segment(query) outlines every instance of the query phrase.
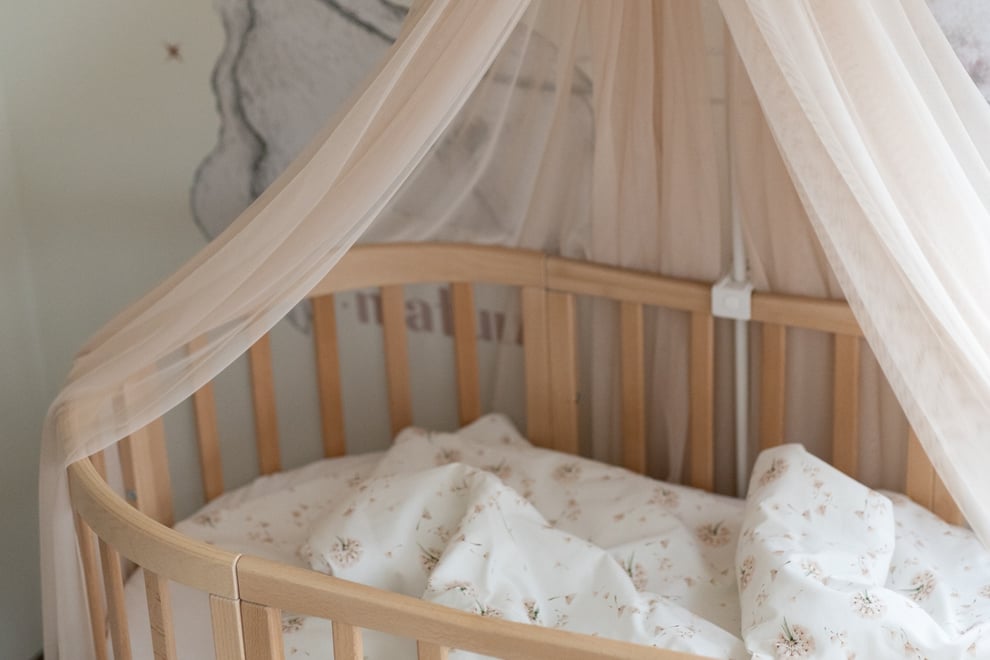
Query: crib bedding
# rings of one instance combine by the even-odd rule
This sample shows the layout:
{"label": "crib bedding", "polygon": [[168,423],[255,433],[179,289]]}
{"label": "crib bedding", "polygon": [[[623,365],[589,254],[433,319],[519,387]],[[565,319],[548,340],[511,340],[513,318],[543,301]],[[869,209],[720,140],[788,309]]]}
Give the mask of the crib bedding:
{"label": "crib bedding", "polygon": [[[831,657],[870,657],[989,657],[990,559],[969,532],[948,526],[900,496],[884,497],[845,477],[793,444],[765,452],[757,463],[746,502],[659,482],[593,461],[533,447],[501,416],[486,416],[455,434],[406,429],[386,453],[322,461],[297,471],[265,478],[219,499],[176,527],[187,535],[237,551],[255,554],[486,615],[626,639],[720,658]],[[208,605],[202,594],[173,585],[179,657],[201,657],[212,646]],[[330,622],[283,614],[286,657],[328,657]],[[136,658],[152,658],[141,577],[136,573],[126,588]],[[368,633],[364,650],[368,658],[416,657],[409,642]]]}

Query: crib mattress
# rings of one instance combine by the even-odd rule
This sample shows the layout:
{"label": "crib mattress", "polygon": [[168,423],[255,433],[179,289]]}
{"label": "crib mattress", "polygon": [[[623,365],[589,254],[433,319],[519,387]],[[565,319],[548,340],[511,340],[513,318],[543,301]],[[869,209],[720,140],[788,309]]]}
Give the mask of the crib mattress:
{"label": "crib mattress", "polygon": [[[175,527],[184,534],[227,548],[313,569],[485,615],[619,638],[716,657],[990,657],[990,558],[969,531],[949,526],[899,495],[878,495],[793,445],[772,449],[759,457],[746,501],[659,482],[607,465],[530,446],[502,416],[488,416],[452,435],[407,428],[388,452],[320,461],[301,469],[267,477],[220,498]],[[212,643],[206,596],[173,584],[173,602],[179,658],[210,657]],[[330,657],[330,622],[283,613],[286,657]],[[135,658],[152,658],[141,572],[125,587]],[[416,656],[410,642],[368,633],[364,651],[371,660]]]}

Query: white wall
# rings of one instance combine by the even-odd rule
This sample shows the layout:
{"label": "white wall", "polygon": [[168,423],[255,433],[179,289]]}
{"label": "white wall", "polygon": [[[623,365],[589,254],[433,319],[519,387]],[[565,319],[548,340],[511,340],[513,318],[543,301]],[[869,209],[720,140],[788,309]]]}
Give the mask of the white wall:
{"label": "white wall", "polygon": [[0,77],[0,457],[0,519],[4,526],[0,541],[0,658],[29,658],[38,650],[40,637],[39,611],[36,470],[41,423],[44,410],[43,365],[41,345],[38,339],[36,313],[28,250],[7,121],[2,77]]}
{"label": "white wall", "polygon": [[[0,190],[0,456],[0,519],[5,524],[0,539],[0,659],[22,660],[34,656],[41,646],[38,582],[36,481],[39,432],[44,411],[67,371],[72,356],[85,339],[112,315],[192,255],[204,243],[189,215],[188,192],[195,168],[216,139],[217,122],[208,77],[223,41],[222,28],[210,2],[152,2],[148,0],[106,0],[96,3],[68,3],[52,0],[0,2]],[[181,44],[182,62],[166,61],[165,41]]]}

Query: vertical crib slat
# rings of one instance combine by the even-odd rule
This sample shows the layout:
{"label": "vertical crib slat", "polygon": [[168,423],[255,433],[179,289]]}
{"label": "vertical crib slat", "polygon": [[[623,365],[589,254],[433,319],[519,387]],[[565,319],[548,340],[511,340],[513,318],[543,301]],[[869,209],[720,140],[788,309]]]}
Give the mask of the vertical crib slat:
{"label": "vertical crib slat", "polygon": [[332,621],[332,628],[333,647],[334,655],[334,660],[363,660],[363,642],[361,630],[356,627],[336,621]]}
{"label": "vertical crib slat", "polygon": [[552,428],[554,447],[561,451],[576,454],[579,450],[578,423],[578,383],[576,345],[575,301],[574,295],[552,291],[547,293],[548,307],[548,322],[551,409]]}
{"label": "vertical crib slat", "polygon": [[763,449],[779,445],[784,440],[786,397],[785,380],[786,358],[786,326],[765,322],[762,327],[762,344],[760,402],[760,447]]}
{"label": "vertical crib slat", "polygon": [[907,442],[907,451],[905,485],[905,493],[914,501],[929,510],[933,510],[933,503],[935,472],[933,467],[913,430],[910,430]]}
{"label": "vertical crib slat", "polygon": [[963,525],[965,520],[961,512],[939,476],[936,473],[934,481],[933,502],[933,512],[947,522],[956,525]]}
{"label": "vertical crib slat", "polygon": [[645,374],[643,306],[635,303],[623,302],[621,306],[620,326],[622,421],[623,465],[628,469],[644,475],[647,461],[645,415]]}
{"label": "vertical crib slat", "polygon": [[448,649],[444,647],[419,640],[417,640],[417,656],[418,660],[448,660]]}
{"label": "vertical crib slat", "polygon": [[241,603],[242,624],[244,633],[245,655],[246,660],[283,660],[284,654],[281,621],[281,612],[277,608],[269,607],[245,601]]}
{"label": "vertical crib slat", "polygon": [[108,620],[110,629],[114,660],[130,660],[132,656],[123,586],[123,578],[120,557],[116,550],[100,539],[99,548],[109,615]]}
{"label": "vertical crib slat", "polygon": [[281,465],[272,357],[270,333],[265,333],[249,350],[249,358],[259,469],[261,474],[265,475],[280,471]]}
{"label": "vertical crib slat", "polygon": [[163,421],[159,418],[120,442],[119,448],[124,488],[132,505],[145,514],[157,521],[170,527],[174,522],[171,486]]}
{"label": "vertical crib slat", "polygon": [[210,610],[216,660],[245,660],[244,633],[242,624],[241,609],[238,601],[213,594],[210,594]]}
{"label": "vertical crib slat", "polygon": [[964,517],[935,470],[912,428],[907,440],[907,462],[905,482],[905,493],[914,501],[928,509],[951,524],[960,525],[965,523]]}
{"label": "vertical crib slat", "polygon": [[690,370],[690,456],[691,460],[690,485],[710,491],[714,488],[714,440],[713,431],[714,399],[714,318],[709,312],[691,312]]}
{"label": "vertical crib slat", "polygon": [[97,554],[95,538],[90,528],[79,515],[75,513],[75,522],[81,560],[83,568],[88,610],[90,615],[90,622],[96,660],[107,660],[108,656],[107,651],[105,624],[106,612],[100,588],[100,569]]}
{"label": "vertical crib slat", "polygon": [[844,335],[835,335],[833,422],[833,450],[832,465],[856,479],[858,470],[859,420],[859,381],[860,339],[854,336]]}
{"label": "vertical crib slat", "polygon": [[410,376],[403,286],[398,285],[381,287],[381,296],[388,392],[388,398],[392,433],[394,435],[412,423],[412,407],[410,389]]}
{"label": "vertical crib slat", "polygon": [[550,447],[552,442],[550,403],[550,375],[549,356],[547,294],[543,288],[526,287],[521,290],[521,302],[523,322],[524,356],[527,426],[527,435],[534,444],[541,447]]}
{"label": "vertical crib slat", "polygon": [[345,433],[343,419],[342,390],[340,376],[339,351],[334,296],[330,294],[312,299],[313,325],[321,416],[321,423],[324,453],[327,458],[346,454]]}
{"label": "vertical crib slat", "polygon": [[[194,413],[197,432],[198,448],[201,470],[201,478],[205,500],[209,502],[223,493],[224,489],[217,417],[215,396],[213,383],[211,380],[193,394]],[[199,351],[206,343],[206,337],[202,336],[189,343],[190,352]]]}
{"label": "vertical crib slat", "polygon": [[459,282],[451,284],[451,298],[458,394],[459,420],[462,425],[466,425],[479,417],[481,413],[474,298],[472,284]]}
{"label": "vertical crib slat", "polygon": [[107,477],[105,453],[101,451],[90,456],[90,460],[100,476],[106,481]]}
{"label": "vertical crib slat", "polygon": [[194,413],[196,420],[201,476],[204,498],[208,502],[223,494],[224,488],[215,398],[213,384],[209,382],[193,394]]}
{"label": "vertical crib slat", "polygon": [[155,660],[176,660],[177,656],[176,650],[170,593],[168,583],[166,579],[148,570],[143,570],[146,592],[150,627],[153,651]]}

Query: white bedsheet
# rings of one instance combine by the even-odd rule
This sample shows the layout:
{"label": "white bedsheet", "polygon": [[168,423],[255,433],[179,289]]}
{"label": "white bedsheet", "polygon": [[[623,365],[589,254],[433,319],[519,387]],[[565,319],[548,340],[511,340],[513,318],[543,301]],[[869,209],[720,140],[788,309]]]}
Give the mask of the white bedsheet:
{"label": "white bedsheet", "polygon": [[[616,637],[717,657],[869,658],[934,657],[989,657],[990,559],[968,531],[948,526],[901,496],[884,497],[852,481],[792,444],[761,455],[747,502],[654,481],[608,465],[531,447],[503,417],[489,415],[453,435],[406,429],[387,453],[322,461],[295,471],[261,479],[210,504],[198,514],[176,526],[183,533],[226,548],[304,566],[482,614]],[[172,585],[180,658],[208,657],[212,644],[207,603],[201,594]],[[283,623],[287,658],[329,657],[330,623],[285,613]],[[152,658],[140,572],[126,587],[135,658]],[[405,642],[369,633],[364,651],[370,660],[393,660],[412,648]],[[883,585],[913,604],[897,609],[884,592],[883,617],[865,617]],[[868,590],[845,573],[867,571]],[[919,628],[916,609],[932,619]],[[922,643],[934,639],[942,645],[929,648]]]}

